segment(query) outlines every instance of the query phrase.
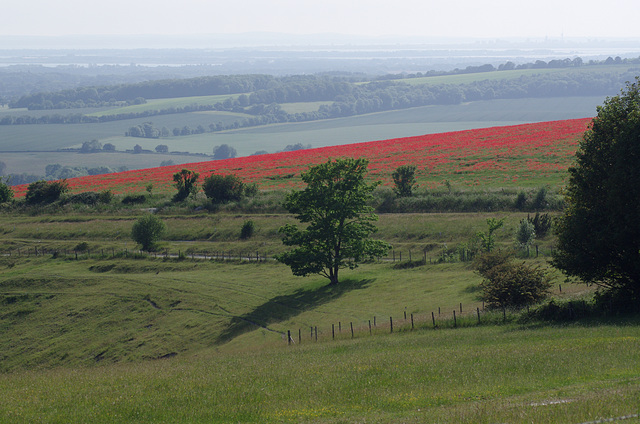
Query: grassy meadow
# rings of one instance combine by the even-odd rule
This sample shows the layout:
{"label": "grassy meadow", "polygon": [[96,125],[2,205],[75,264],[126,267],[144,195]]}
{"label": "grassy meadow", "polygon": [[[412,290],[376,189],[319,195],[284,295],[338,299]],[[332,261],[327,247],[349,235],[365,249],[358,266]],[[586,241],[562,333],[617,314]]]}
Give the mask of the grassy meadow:
{"label": "grassy meadow", "polygon": [[[505,218],[505,225],[495,234],[502,249],[513,248],[517,224],[529,214],[510,208],[471,213],[380,213],[376,236],[395,247],[387,257],[341,272],[341,283],[330,287],[322,276],[295,277],[288,267],[266,258],[284,250],[277,228],[296,221],[280,207],[286,189],[264,189],[254,198],[208,211],[203,195],[178,206],[168,200],[173,191],[156,186],[142,205],[122,206],[120,193],[110,205],[60,204],[40,207],[2,206],[0,215],[0,423],[66,422],[277,423],[543,423],[640,422],[640,324],[638,317],[598,311],[585,318],[541,319],[536,306],[529,311],[484,311],[478,274],[455,253],[479,231],[486,231],[488,218]],[[470,143],[475,153],[464,159],[459,147],[456,168],[468,162],[461,179],[493,175],[493,185],[466,187],[453,178],[453,186],[426,190],[434,196],[506,196],[512,204],[517,192],[526,191],[529,200],[544,185],[556,197],[566,174],[559,168],[551,173],[523,173],[517,182],[499,176],[503,168],[482,169],[483,155],[476,146]],[[131,236],[132,225],[152,207],[168,227],[156,254],[140,254]],[[554,277],[551,296],[555,305],[591,306],[594,288],[566,282],[557,271],[549,270]],[[519,253],[519,260],[546,268],[555,240],[552,234],[536,239],[540,255]],[[309,163],[302,152],[283,156],[275,177],[291,174],[291,167]],[[566,160],[571,143],[549,143],[550,162]],[[248,239],[240,239],[241,226],[248,220],[254,221],[255,233]],[[151,179],[137,180],[130,191],[139,194]],[[387,186],[376,190],[378,202],[391,192]],[[432,177],[440,180],[447,177],[433,168]],[[115,177],[127,184],[132,172]],[[224,165],[238,168],[243,158]],[[275,126],[263,129],[281,135]],[[529,151],[523,163],[535,159]],[[370,117],[358,117],[363,126]],[[264,161],[261,172],[270,172]]]}

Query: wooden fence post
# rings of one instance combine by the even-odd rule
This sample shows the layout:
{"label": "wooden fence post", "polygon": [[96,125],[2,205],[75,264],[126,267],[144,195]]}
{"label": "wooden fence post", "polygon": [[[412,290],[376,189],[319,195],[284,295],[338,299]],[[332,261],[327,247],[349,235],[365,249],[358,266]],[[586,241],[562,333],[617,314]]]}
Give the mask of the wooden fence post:
{"label": "wooden fence post", "polygon": [[371,320],[368,321],[370,334],[371,336],[372,332]]}
{"label": "wooden fence post", "polygon": [[393,321],[391,316],[390,319],[390,333],[393,333]]}
{"label": "wooden fence post", "polygon": [[335,324],[332,324],[332,339],[335,340]]}
{"label": "wooden fence post", "polygon": [[457,326],[456,316],[456,312],[454,309],[453,313],[454,323],[454,328],[458,327]]}
{"label": "wooden fence post", "polygon": [[414,327],[414,321],[413,314],[411,314],[411,328],[413,331]]}
{"label": "wooden fence post", "polygon": [[432,319],[434,329],[436,327],[435,318],[434,312],[432,310]]}
{"label": "wooden fence post", "polygon": [[477,311],[477,315],[478,323],[479,325],[481,321],[480,320],[480,310],[478,306]]}
{"label": "wooden fence post", "polygon": [[353,323],[351,322],[350,321],[351,335],[352,340],[354,337]]}
{"label": "wooden fence post", "polygon": [[288,342],[289,346],[290,345],[292,340],[291,337],[291,333],[289,329],[287,332]]}

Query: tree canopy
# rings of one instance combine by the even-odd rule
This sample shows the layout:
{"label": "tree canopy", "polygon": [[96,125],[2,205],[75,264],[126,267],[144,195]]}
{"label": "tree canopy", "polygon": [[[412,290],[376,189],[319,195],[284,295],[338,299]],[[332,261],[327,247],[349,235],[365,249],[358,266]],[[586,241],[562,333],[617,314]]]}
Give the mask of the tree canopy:
{"label": "tree canopy", "polygon": [[369,238],[377,229],[373,223],[377,218],[372,209],[367,203],[377,183],[367,184],[364,179],[367,171],[368,161],[364,159],[337,159],[312,167],[302,175],[302,181],[308,185],[304,190],[291,192],[287,197],[284,206],[291,213],[301,222],[309,225],[302,230],[291,224],[284,225],[279,231],[284,234],[283,243],[288,246],[299,246],[294,249],[276,256],[277,260],[291,267],[293,275],[306,276],[312,274],[319,274],[329,279],[331,285],[339,282],[338,273],[341,268],[355,269],[364,259],[384,256],[390,247],[387,243]]}
{"label": "tree canopy", "polygon": [[569,179],[566,191],[566,207],[564,215],[557,221],[558,245],[554,252],[553,265],[562,270],[567,276],[576,277],[585,283],[598,285],[606,289],[612,289],[628,299],[640,300],[640,196],[640,169],[637,164],[640,157],[640,79],[636,76],[636,81],[627,85],[620,95],[607,99],[585,133],[577,151],[575,165],[569,169]]}

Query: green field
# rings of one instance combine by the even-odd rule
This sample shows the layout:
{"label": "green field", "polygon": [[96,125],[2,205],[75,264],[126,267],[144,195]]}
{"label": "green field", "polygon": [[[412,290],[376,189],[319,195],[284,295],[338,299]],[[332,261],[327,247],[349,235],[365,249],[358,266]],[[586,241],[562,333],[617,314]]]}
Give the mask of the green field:
{"label": "green field", "polygon": [[528,69],[504,71],[499,71],[475,73],[439,76],[412,78],[407,78],[393,81],[401,81],[408,84],[415,85],[427,84],[431,85],[444,84],[467,84],[487,80],[511,80],[529,76],[553,74],[586,73],[607,73],[622,74],[633,66],[628,67],[616,65],[590,65],[592,66],[573,68],[554,68]]}
{"label": "green field", "polygon": [[[465,263],[435,263],[399,268],[391,261],[367,264],[343,274],[342,284],[330,288],[322,277],[295,278],[285,266],[272,262],[190,259],[112,258],[109,250],[135,249],[127,234],[138,212],[130,214],[0,215],[0,240],[13,251],[12,256],[0,256],[0,326],[3,336],[0,340],[0,422],[288,422],[338,423],[343,422],[473,423],[584,422],[638,414],[640,387],[640,335],[636,318],[606,317],[600,321],[549,323],[516,321],[516,316],[482,312],[477,319],[479,276]],[[203,214],[175,214],[163,216],[169,228],[164,247],[185,252],[221,248],[232,250],[279,248],[276,228],[291,219],[281,215]],[[463,241],[483,226],[487,214],[381,215],[379,237],[405,248],[443,245]],[[92,253],[57,257],[27,254],[27,250],[72,247],[86,240]],[[565,284],[552,290],[557,299],[584,299],[591,291],[583,286]],[[500,245],[509,246],[519,214],[506,214],[508,224],[498,233]],[[256,240],[242,241],[238,238],[240,224],[249,217],[257,222]],[[294,343],[288,346],[285,335],[290,330]],[[432,311],[439,329],[433,330]],[[458,312],[454,329],[453,311]]]}

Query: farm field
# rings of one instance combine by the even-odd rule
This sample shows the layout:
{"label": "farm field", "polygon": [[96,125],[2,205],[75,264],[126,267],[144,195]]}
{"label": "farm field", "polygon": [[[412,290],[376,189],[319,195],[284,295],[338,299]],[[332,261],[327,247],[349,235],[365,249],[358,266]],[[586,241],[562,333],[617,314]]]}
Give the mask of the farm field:
{"label": "farm field", "polygon": [[[600,97],[575,97],[568,98],[496,100],[449,106],[425,107],[345,118],[311,122],[272,125],[228,131],[195,135],[154,139],[124,137],[124,133],[132,126],[151,121],[158,128],[166,127],[171,129],[188,125],[194,128],[202,124],[205,128],[212,123],[234,121],[239,114],[216,112],[206,112],[158,116],[97,124],[60,124],[0,126],[0,149],[3,160],[7,165],[7,173],[43,173],[47,164],[75,161],[76,166],[86,166],[80,156],[73,155],[65,160],[45,154],[41,161],[35,154],[27,169],[13,161],[13,152],[38,151],[51,152],[66,148],[80,148],[83,142],[97,139],[102,143],[113,143],[119,151],[132,150],[136,144],[153,151],[158,144],[166,144],[170,151],[211,154],[214,146],[227,144],[235,148],[240,156],[246,156],[261,150],[275,152],[283,150],[286,146],[300,143],[314,147],[329,146],[478,128],[594,116],[596,108],[604,99]],[[109,156],[105,156],[103,165],[113,167],[120,166],[120,161],[111,161]],[[143,161],[137,166],[128,166],[132,169],[139,169],[151,166]],[[298,109],[307,106],[294,104]]]}
{"label": "farm field", "polygon": [[[416,176],[420,187],[432,189],[448,184],[458,187],[484,189],[504,187],[525,187],[551,185],[557,188],[561,185],[578,143],[590,119],[582,119],[480,129],[322,148],[189,164],[190,168],[202,174],[202,178],[212,173],[235,174],[248,183],[257,183],[261,189],[287,189],[299,185],[299,174],[309,166],[337,157],[364,157],[370,160],[369,177],[381,181],[385,185],[391,185],[391,173],[398,165],[417,165]],[[85,177],[68,180],[73,192],[111,190],[115,193],[142,192],[147,184],[152,183],[159,192],[167,193],[173,190],[172,175],[183,166],[171,166],[102,176]],[[16,196],[23,196],[26,186],[16,186]]]}
{"label": "farm field", "polygon": [[613,65],[594,65],[594,66],[571,68],[557,68],[527,69],[503,71],[499,71],[475,73],[413,78],[407,78],[398,80],[412,85],[429,84],[466,84],[486,80],[508,80],[515,79],[526,76],[556,74],[560,75],[564,74],[577,72],[582,73],[623,73],[633,66],[624,67]]}

